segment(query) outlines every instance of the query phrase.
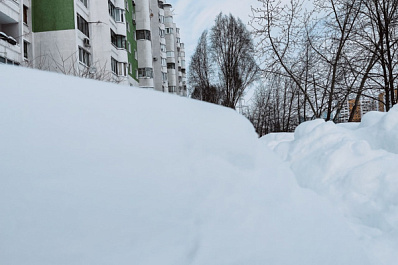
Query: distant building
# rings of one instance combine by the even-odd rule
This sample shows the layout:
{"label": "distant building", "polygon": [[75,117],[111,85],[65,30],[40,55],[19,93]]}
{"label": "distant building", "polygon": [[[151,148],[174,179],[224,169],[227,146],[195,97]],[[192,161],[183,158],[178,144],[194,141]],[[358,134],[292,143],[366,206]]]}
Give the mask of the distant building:
{"label": "distant building", "polygon": [[0,63],[23,65],[35,68],[109,81],[174,93],[186,96],[185,57],[183,46],[180,42],[179,30],[173,21],[171,5],[162,0],[6,0],[0,0]]}
{"label": "distant building", "polygon": [[[379,111],[380,107],[380,103],[378,100],[366,97],[361,97],[356,108],[352,121],[353,122],[359,122],[361,121],[363,116],[368,112],[373,111]],[[348,122],[350,116],[353,110],[355,103],[355,99],[351,99],[347,101],[345,105],[340,112],[339,117],[339,121],[342,122]]]}
{"label": "distant building", "polygon": [[[385,96],[385,92],[381,93],[380,92],[378,99],[379,97],[379,105],[378,110],[382,112],[385,112],[386,110]],[[395,90],[395,99],[397,99],[398,97],[398,90]]]}

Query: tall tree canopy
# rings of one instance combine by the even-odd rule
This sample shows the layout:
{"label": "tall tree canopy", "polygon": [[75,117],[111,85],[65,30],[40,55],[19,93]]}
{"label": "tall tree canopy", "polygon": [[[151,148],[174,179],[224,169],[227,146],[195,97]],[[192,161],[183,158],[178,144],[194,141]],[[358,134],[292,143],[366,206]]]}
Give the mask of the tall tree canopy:
{"label": "tall tree canopy", "polygon": [[205,31],[201,36],[194,54],[191,60],[189,78],[189,83],[193,89],[192,96],[194,98],[223,105],[234,109],[247,88],[255,81],[258,75],[258,67],[254,58],[254,47],[251,34],[241,20],[231,15],[224,15],[220,13],[215,20],[215,24],[211,29],[210,34]]}

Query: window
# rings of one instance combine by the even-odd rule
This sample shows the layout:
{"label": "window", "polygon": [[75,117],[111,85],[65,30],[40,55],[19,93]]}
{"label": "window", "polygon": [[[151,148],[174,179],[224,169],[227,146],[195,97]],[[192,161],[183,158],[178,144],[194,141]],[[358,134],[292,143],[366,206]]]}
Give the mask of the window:
{"label": "window", "polygon": [[28,24],[28,7],[24,5],[23,6],[23,22],[26,24]]}
{"label": "window", "polygon": [[164,24],[164,16],[159,13],[159,23]]}
{"label": "window", "polygon": [[177,44],[178,43],[180,43],[180,38],[178,36],[176,39]]}
{"label": "window", "polygon": [[146,67],[148,68],[139,68],[138,71],[138,77],[141,78],[153,78],[153,70],[154,69]]}
{"label": "window", "polygon": [[78,14],[77,15],[77,19],[78,29],[84,34],[88,37],[89,37],[89,25],[87,21]]}
{"label": "window", "polygon": [[121,76],[127,76],[127,63],[119,62],[112,57],[111,58],[111,69],[114,74]]}
{"label": "window", "polygon": [[166,45],[164,44],[160,44],[160,48],[161,52],[166,52]]}
{"label": "window", "polygon": [[5,58],[0,56],[0,63],[12,65],[18,66],[21,65],[17,62],[11,61],[13,60],[8,60]]}
{"label": "window", "polygon": [[179,34],[180,32],[180,28],[176,28],[176,33]]}
{"label": "window", "polygon": [[118,70],[117,62],[112,56],[111,59],[111,69],[113,73],[117,74]]}
{"label": "window", "polygon": [[136,32],[136,36],[137,40],[151,40],[151,32],[148,30],[137,30]]}
{"label": "window", "polygon": [[161,38],[164,38],[165,36],[165,30],[159,28],[159,34]]}
{"label": "window", "polygon": [[167,60],[165,58],[161,58],[161,65],[163,66],[167,66]]}
{"label": "window", "polygon": [[90,66],[90,56],[91,56],[89,52],[88,52],[84,49],[81,47],[79,47],[79,61],[86,66]]}
{"label": "window", "polygon": [[29,51],[29,43],[25,41],[23,42],[24,48],[24,58],[27,59],[28,59],[29,54],[28,49]]}
{"label": "window", "polygon": [[175,69],[175,63],[167,63],[167,69]]}
{"label": "window", "polygon": [[126,49],[126,37],[122,35],[118,35],[114,33],[112,29],[110,30],[111,34],[111,43],[118,48],[125,49]]}
{"label": "window", "polygon": [[169,92],[172,93],[176,92],[176,86],[169,86]]}
{"label": "window", "polygon": [[123,75],[126,76],[127,76],[128,68],[128,64],[126,63],[121,63],[123,70]]}
{"label": "window", "polygon": [[173,28],[166,28],[166,34],[172,34],[173,32]]}
{"label": "window", "polygon": [[167,73],[162,72],[162,78],[163,82],[166,82],[168,79]]}
{"label": "window", "polygon": [[88,7],[88,0],[80,0],[80,2],[82,2],[85,7]]}
{"label": "window", "polygon": [[108,1],[108,11],[110,16],[117,22],[124,22],[124,11],[122,9],[118,8],[115,7],[111,1]]}
{"label": "window", "polygon": [[173,23],[173,17],[171,16],[167,16],[169,17],[165,17],[165,23]]}
{"label": "window", "polygon": [[121,9],[117,9],[119,8],[115,9],[115,14],[114,18],[116,22],[124,22],[124,11]]}
{"label": "window", "polygon": [[162,9],[164,8],[164,4],[162,2],[158,1],[158,6],[161,10]]}
{"label": "window", "polygon": [[166,53],[168,58],[172,58],[175,57],[174,51],[167,51]]}
{"label": "window", "polygon": [[108,0],[108,12],[111,17],[113,17],[114,12],[114,8],[115,10],[116,8],[112,2]]}

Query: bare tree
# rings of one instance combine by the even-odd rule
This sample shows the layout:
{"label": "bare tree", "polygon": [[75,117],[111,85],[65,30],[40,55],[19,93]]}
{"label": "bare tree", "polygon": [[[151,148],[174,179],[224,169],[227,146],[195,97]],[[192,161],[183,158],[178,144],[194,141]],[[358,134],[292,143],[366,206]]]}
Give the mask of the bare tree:
{"label": "bare tree", "polygon": [[360,38],[356,33],[361,31],[363,17],[362,13],[364,0],[312,0],[313,9],[308,10],[304,8],[305,1],[299,1],[291,0],[283,5],[281,1],[259,0],[263,5],[259,8],[252,8],[253,13],[251,23],[254,32],[258,38],[258,54],[262,62],[262,71],[268,76],[278,75],[290,78],[297,88],[297,111],[299,116],[306,120],[307,116],[318,117],[323,117],[327,120],[337,120],[338,116],[348,99],[359,94],[362,95],[366,88],[366,84],[377,59],[373,47],[362,47]]}
{"label": "bare tree", "polygon": [[299,123],[300,119],[298,109],[296,108],[299,96],[298,97],[297,89],[294,83],[289,77],[277,76],[274,75],[272,79],[267,80],[267,83],[260,87],[255,93],[252,104],[245,116],[253,123],[255,129],[259,136],[272,132],[289,132],[294,130]]}
{"label": "bare tree", "polygon": [[253,83],[258,78],[258,67],[254,57],[254,47],[251,35],[241,20],[231,15],[223,15],[221,12],[216,19],[210,35],[211,51],[212,57],[218,66],[219,82],[222,95],[222,105],[235,109],[240,98],[244,95],[245,89]]}
{"label": "bare tree", "polygon": [[322,20],[325,24],[324,31],[327,38],[331,42],[323,41],[321,46],[327,45],[331,53],[325,53],[313,46],[314,50],[323,58],[330,68],[330,74],[328,78],[327,97],[327,115],[326,120],[331,120],[334,108],[339,105],[341,99],[345,100],[349,93],[346,89],[344,72],[344,66],[352,59],[347,57],[350,55],[346,52],[346,48],[354,31],[361,7],[362,3],[362,0],[331,0],[327,1],[321,0],[316,0],[315,3],[316,7],[322,12],[326,12],[326,16]]}
{"label": "bare tree", "polygon": [[224,15],[220,13],[215,20],[215,24],[211,30],[209,35],[207,31],[202,33],[189,67],[189,82],[192,90],[191,97],[206,101],[223,105],[235,109],[239,101],[244,94],[246,89],[258,78],[259,69],[254,57],[254,47],[251,34],[241,20],[231,15]]}
{"label": "bare tree", "polygon": [[219,92],[216,86],[212,82],[214,71],[212,66],[210,62],[209,54],[208,41],[208,32],[204,31],[199,39],[198,44],[194,53],[191,58],[191,62],[189,68],[189,73],[188,78],[191,89],[191,97],[200,100],[218,104],[219,102]]}
{"label": "bare tree", "polygon": [[398,71],[397,67],[398,39],[397,29],[398,25],[398,0],[370,0],[368,1],[364,1],[364,9],[363,13],[368,21],[368,30],[366,31],[367,35],[364,34],[364,41],[367,41],[373,45],[376,49],[378,58],[376,72],[372,73],[373,80],[377,86],[384,90],[384,99],[385,107],[387,111],[395,104],[397,104],[397,100],[395,92],[397,84],[397,79]]}
{"label": "bare tree", "polygon": [[111,71],[107,70],[107,62],[99,61],[90,62],[90,65],[84,65],[79,63],[78,55],[78,51],[68,55],[63,55],[58,48],[56,53],[43,53],[26,63],[25,64],[26,67],[33,68],[46,71],[53,71],[68,75],[108,82],[116,83],[120,83],[124,81],[127,77],[114,75]]}
{"label": "bare tree", "polygon": [[[263,74],[267,76],[272,75],[277,75],[287,77],[291,79],[304,97],[303,103],[305,102],[314,116],[320,117],[322,112],[319,108],[318,95],[315,91],[311,92],[309,84],[312,80],[314,76],[311,77],[308,69],[303,73],[303,57],[299,55],[303,47],[303,40],[308,41],[302,37],[306,35],[305,20],[306,16],[303,10],[303,0],[298,1],[292,0],[285,4],[280,1],[266,0],[258,0],[263,6],[258,8],[252,8],[252,18],[250,24],[253,32],[258,39],[257,48],[257,52]],[[313,89],[319,89],[315,85]]]}

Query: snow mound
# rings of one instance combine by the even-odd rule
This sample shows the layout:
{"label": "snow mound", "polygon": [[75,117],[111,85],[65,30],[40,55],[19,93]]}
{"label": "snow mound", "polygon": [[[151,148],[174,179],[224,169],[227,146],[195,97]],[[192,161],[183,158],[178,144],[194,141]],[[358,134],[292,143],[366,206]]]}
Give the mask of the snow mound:
{"label": "snow mound", "polygon": [[398,258],[398,199],[398,169],[397,165],[398,157],[398,106],[387,113],[373,112],[367,113],[360,124],[339,125],[321,120],[310,121],[302,124],[296,129],[295,133],[285,136],[278,140],[273,135],[261,138],[269,147],[274,149],[283,159],[289,162],[300,186],[306,188],[312,189],[322,196],[326,196],[340,206],[345,215],[350,219],[357,234],[366,241],[374,259],[374,263],[390,265],[395,263]]}
{"label": "snow mound", "polygon": [[14,265],[129,264],[151,265],[266,264],[301,265],[315,264],[330,265],[363,265],[370,264],[366,249],[350,228],[345,219],[331,203],[312,192],[298,186],[292,173],[281,160],[258,140],[253,128],[247,120],[230,109],[156,92],[69,77],[61,75],[0,65],[0,248],[0,264]]}

